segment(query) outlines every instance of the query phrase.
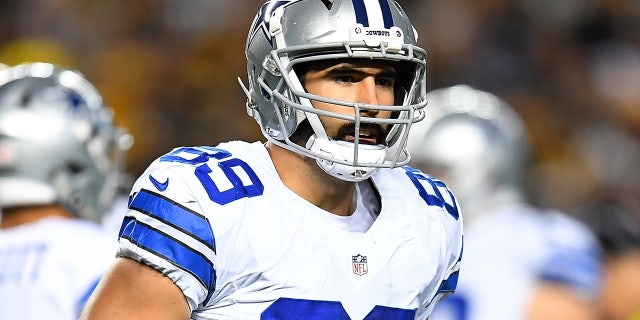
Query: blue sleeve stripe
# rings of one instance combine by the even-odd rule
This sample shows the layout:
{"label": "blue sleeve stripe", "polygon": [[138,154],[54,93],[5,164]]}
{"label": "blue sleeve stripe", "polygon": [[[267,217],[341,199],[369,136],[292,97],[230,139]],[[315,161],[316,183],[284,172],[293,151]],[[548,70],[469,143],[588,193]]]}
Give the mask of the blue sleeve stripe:
{"label": "blue sleeve stripe", "polygon": [[189,209],[165,197],[147,190],[142,189],[135,197],[131,203],[130,208],[152,217],[182,232],[211,249],[214,253],[216,252],[214,235],[208,220],[200,214]]}
{"label": "blue sleeve stripe", "polygon": [[445,280],[441,283],[437,291],[437,295],[438,293],[449,292],[454,292],[457,287],[459,272],[454,272]]}
{"label": "blue sleeve stripe", "polygon": [[193,250],[183,243],[172,237],[166,234],[154,229],[131,217],[126,217],[123,223],[125,226],[120,237],[128,240],[134,244],[164,259],[169,261],[176,266],[191,274],[207,288],[215,288],[215,270],[212,262],[200,253]]}

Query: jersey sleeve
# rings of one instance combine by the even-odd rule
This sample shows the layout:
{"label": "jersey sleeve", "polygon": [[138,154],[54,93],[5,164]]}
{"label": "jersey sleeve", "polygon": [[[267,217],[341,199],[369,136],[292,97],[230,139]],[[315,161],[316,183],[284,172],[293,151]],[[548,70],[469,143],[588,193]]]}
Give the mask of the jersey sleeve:
{"label": "jersey sleeve", "polygon": [[[446,225],[446,245],[444,270],[442,280],[437,290],[436,294],[430,302],[425,313],[429,316],[438,303],[456,291],[462,262],[464,236],[463,229],[463,221],[457,201],[451,192],[448,191],[451,197],[451,201],[456,204],[447,210],[450,215]],[[453,218],[455,215],[451,213],[452,210],[456,212],[457,218]]]}
{"label": "jersey sleeve", "polygon": [[193,173],[194,167],[183,164],[166,164],[157,160],[136,182],[131,193],[128,209],[119,232],[119,246],[118,256],[134,259],[159,271],[171,279],[183,291],[191,310],[204,303],[214,290],[216,281],[215,268],[215,241],[210,223],[203,214],[198,200],[190,189],[188,172]]}
{"label": "jersey sleeve", "polygon": [[417,319],[424,319],[428,317],[437,303],[456,291],[460,270],[463,251],[463,220],[459,204],[453,192],[448,188],[444,182],[410,167],[405,167],[405,171],[417,189],[420,197],[427,204],[429,212],[432,212],[437,219],[431,221],[440,221],[442,228],[442,235],[440,239],[442,243],[442,254],[440,268],[438,274],[440,281],[435,294],[427,301],[425,301],[425,307],[418,310],[418,315]]}

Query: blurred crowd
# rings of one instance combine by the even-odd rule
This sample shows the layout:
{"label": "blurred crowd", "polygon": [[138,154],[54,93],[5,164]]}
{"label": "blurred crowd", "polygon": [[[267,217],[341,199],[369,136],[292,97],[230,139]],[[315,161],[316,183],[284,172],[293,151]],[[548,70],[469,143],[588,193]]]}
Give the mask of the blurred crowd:
{"label": "blurred crowd", "polygon": [[[606,188],[638,190],[640,176],[640,2],[632,0],[399,0],[417,26],[422,46],[428,50],[428,86],[430,90],[461,83],[492,92],[508,101],[524,117],[535,151],[535,165],[529,180],[537,203],[568,210]],[[235,77],[245,77],[244,46],[247,28],[262,0],[136,0],[37,0],[7,1],[0,1],[0,61],[10,65],[26,61],[46,61],[81,70],[103,94],[107,103],[115,109],[116,121],[130,130],[137,141],[129,154],[127,168],[135,177],[156,157],[179,145],[213,145],[228,139],[258,140],[262,138],[251,117],[243,117],[244,97]]]}

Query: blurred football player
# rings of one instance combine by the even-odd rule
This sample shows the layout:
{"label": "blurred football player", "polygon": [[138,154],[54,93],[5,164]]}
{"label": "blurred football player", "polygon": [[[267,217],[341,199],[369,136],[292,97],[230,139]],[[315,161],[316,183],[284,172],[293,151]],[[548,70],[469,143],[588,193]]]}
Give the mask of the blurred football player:
{"label": "blurred football player", "polygon": [[4,320],[15,319],[77,319],[87,299],[103,274],[115,258],[117,247],[116,237],[104,234],[99,224],[102,216],[111,206],[121,171],[117,159],[122,152],[117,143],[121,130],[114,126],[111,109],[105,106],[99,92],[80,73],[45,63],[27,63],[0,70],[0,206],[2,210],[0,221],[0,318]]}
{"label": "blurred football player", "polygon": [[117,134],[118,138],[119,154],[116,158],[119,163],[116,164],[120,171],[117,179],[119,183],[118,184],[115,191],[115,196],[109,209],[100,219],[100,224],[104,227],[106,232],[115,239],[117,239],[121,224],[128,208],[129,198],[129,191],[131,190],[135,177],[124,170],[126,163],[126,152],[122,152],[130,149],[134,143],[134,137],[126,130],[122,128],[117,128],[120,132]]}
{"label": "blurred football player", "polygon": [[594,319],[601,278],[597,242],[587,228],[565,214],[552,210],[540,209],[530,205],[523,179],[529,164],[529,146],[522,120],[510,106],[494,95],[465,85],[460,85],[431,91],[427,96],[429,107],[425,120],[413,126],[408,143],[412,166],[437,175],[455,191],[465,216],[465,257],[457,291],[438,305],[431,318],[437,320]]}
{"label": "blurred football player", "polygon": [[264,3],[250,29],[246,48],[248,79],[246,111],[258,122],[267,142],[230,141],[216,146],[180,147],[156,160],[136,182],[131,193],[132,199],[120,233],[119,259],[96,290],[83,314],[83,319],[427,319],[435,303],[455,289],[462,246],[462,223],[454,196],[442,182],[403,165],[409,161],[405,146],[409,127],[422,118],[425,101],[425,51],[417,46],[417,35],[404,11],[392,0],[303,0],[271,1]]}
{"label": "blurred football player", "polygon": [[593,230],[599,241],[604,252],[605,272],[602,294],[603,319],[612,320],[640,320],[640,194],[636,191],[607,187],[607,189],[600,192],[597,198],[592,200],[576,209],[575,215]]}

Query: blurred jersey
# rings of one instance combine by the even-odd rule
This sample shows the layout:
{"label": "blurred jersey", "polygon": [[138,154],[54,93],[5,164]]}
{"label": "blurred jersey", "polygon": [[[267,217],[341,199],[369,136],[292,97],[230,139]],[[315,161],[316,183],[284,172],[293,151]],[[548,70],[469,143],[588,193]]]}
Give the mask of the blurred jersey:
{"label": "blurred jersey", "polygon": [[513,320],[526,319],[528,304],[537,285],[546,281],[567,286],[577,292],[581,297],[594,301],[600,291],[601,275],[598,243],[586,227],[566,215],[552,211],[540,211],[532,207],[521,205],[513,205],[492,213],[485,214],[477,217],[473,224],[465,225],[465,239],[464,260],[457,291],[442,301],[435,309],[432,315],[431,320]]}
{"label": "blurred jersey", "polygon": [[118,239],[118,233],[122,224],[123,219],[126,213],[128,206],[128,194],[118,194],[110,210],[105,213],[100,222],[101,225],[105,228],[105,232],[109,234],[114,239]]}
{"label": "blurred jersey", "polygon": [[77,219],[56,218],[43,219],[39,221],[0,231],[0,320],[28,320],[32,319],[63,320],[77,319],[86,301],[102,275],[114,261],[117,248],[116,237],[105,235],[100,227],[93,223]]}
{"label": "blurred jersey", "polygon": [[355,214],[344,218],[316,207],[287,188],[280,179],[262,143],[230,142],[215,147],[178,148],[153,163],[134,185],[131,204],[121,230],[119,255],[141,261],[167,275],[185,294],[194,318],[203,319],[365,319],[426,319],[436,301],[455,289],[462,244],[462,224],[454,197],[444,184],[410,168],[380,169],[370,181],[358,182]]}

